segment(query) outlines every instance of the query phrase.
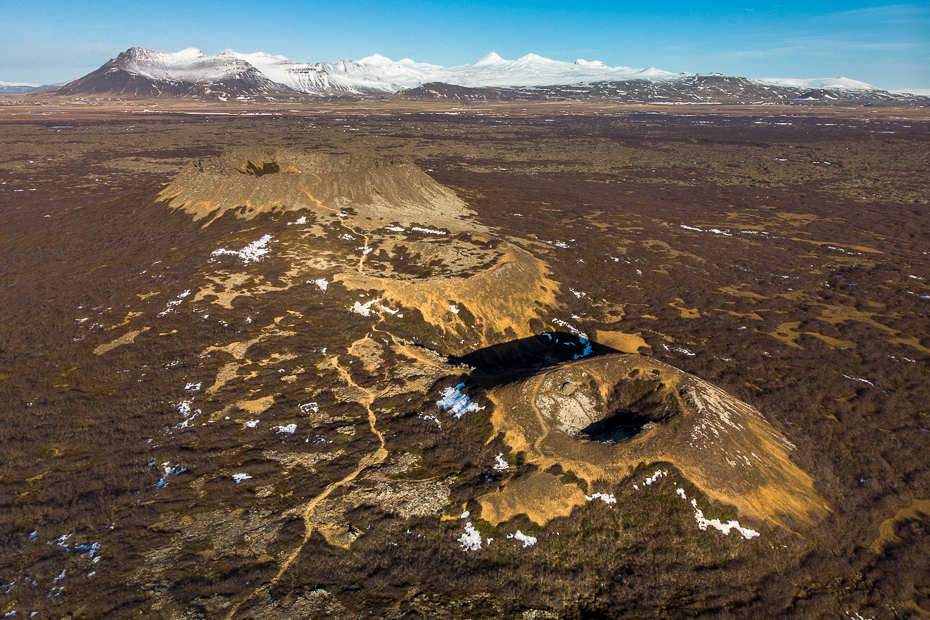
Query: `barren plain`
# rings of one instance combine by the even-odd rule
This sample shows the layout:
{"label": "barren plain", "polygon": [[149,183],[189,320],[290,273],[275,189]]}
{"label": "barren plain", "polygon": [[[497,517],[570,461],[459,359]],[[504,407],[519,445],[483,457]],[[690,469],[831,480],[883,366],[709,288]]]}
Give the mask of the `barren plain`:
{"label": "barren plain", "polygon": [[0,614],[58,618],[917,618],[930,616],[930,233],[930,113],[923,109],[762,106],[623,106],[559,103],[455,106],[409,102],[324,102],[283,108],[60,101],[0,106]]}

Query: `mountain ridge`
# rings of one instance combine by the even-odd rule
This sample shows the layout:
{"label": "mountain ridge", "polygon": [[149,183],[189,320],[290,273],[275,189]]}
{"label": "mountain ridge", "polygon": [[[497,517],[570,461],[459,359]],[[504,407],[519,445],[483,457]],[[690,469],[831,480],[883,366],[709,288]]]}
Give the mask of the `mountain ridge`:
{"label": "mountain ridge", "polygon": [[[241,53],[228,49],[211,56],[192,46],[173,53],[133,46],[91,73],[53,90],[54,95],[113,95],[121,97],[175,97],[249,101],[259,98],[318,96],[400,96],[433,83],[468,89],[505,89],[518,98],[553,98],[540,95],[540,89],[559,90],[556,99],[582,99],[602,96],[612,88],[618,101],[640,102],[644,101],[694,103],[765,103],[789,101],[830,103],[851,101],[870,104],[901,101],[930,104],[930,99],[919,94],[892,93],[850,78],[776,78],[750,79],[714,73],[671,72],[655,68],[610,67],[598,60],[557,61],[531,53],[510,61],[493,51],[474,63],[447,67],[405,59],[396,61],[376,53],[360,60],[311,63],[294,62],[284,56],[261,52]],[[731,84],[725,97],[692,92],[695,83],[709,80],[738,81],[744,86],[734,90]],[[809,92],[828,92],[829,96],[803,96]],[[586,90],[565,91],[570,86]],[[489,95],[477,97],[487,99],[501,98]]]}

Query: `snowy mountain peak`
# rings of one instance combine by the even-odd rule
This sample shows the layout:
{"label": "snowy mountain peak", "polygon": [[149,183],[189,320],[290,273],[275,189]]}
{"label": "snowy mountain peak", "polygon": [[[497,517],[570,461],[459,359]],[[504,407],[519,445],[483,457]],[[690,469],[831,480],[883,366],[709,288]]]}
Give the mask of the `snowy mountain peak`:
{"label": "snowy mountain peak", "polygon": [[476,67],[489,66],[499,65],[507,62],[500,56],[495,52],[492,51],[477,62],[472,66]]}
{"label": "snowy mountain peak", "polygon": [[[391,59],[376,53],[370,56],[364,58],[358,61],[358,64],[376,66],[385,66],[395,64]],[[400,61],[398,64],[404,63],[406,61]],[[410,62],[409,59],[404,59]]]}
{"label": "snowy mountain peak", "polygon": [[138,60],[143,61],[150,60],[162,62],[180,61],[182,62],[204,57],[205,55],[202,51],[194,47],[189,47],[176,52],[169,52],[161,50],[153,50],[142,47],[132,47],[122,54],[120,56],[133,60]]}
{"label": "snowy mountain peak", "polygon": [[838,90],[857,91],[876,91],[880,89],[864,82],[843,77],[836,78],[821,78],[805,79],[783,78],[764,78],[753,80],[756,83],[797,88]]}
{"label": "snowy mountain peak", "polygon": [[608,66],[601,61],[597,60],[593,61],[589,61],[582,59],[577,59],[574,64],[584,67],[597,68],[605,68]]}

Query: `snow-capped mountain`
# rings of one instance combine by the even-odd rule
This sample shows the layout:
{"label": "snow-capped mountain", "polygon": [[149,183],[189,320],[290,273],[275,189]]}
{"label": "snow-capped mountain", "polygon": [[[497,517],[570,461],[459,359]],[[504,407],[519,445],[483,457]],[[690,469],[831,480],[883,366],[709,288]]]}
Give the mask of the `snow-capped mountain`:
{"label": "snow-capped mountain", "polygon": [[906,89],[902,90],[893,90],[889,92],[899,95],[906,95],[922,97],[930,97],[930,89]]}
{"label": "snow-capped mountain", "polygon": [[0,81],[0,94],[18,94],[43,91],[55,88],[62,84],[46,85],[8,82]]}
{"label": "snow-capped mountain", "polygon": [[568,99],[610,97],[623,101],[752,103],[796,100],[827,103],[840,100],[884,101],[906,96],[890,94],[866,83],[846,78],[799,79],[771,78],[756,80],[712,74],[675,73],[654,68],[609,67],[604,62],[581,59],[571,63],[531,54],[510,61],[492,52],[474,63],[448,67],[404,59],[397,62],[377,54],[356,61],[348,60],[311,64],[292,61],[283,56],[261,52],[244,54],[229,49],[210,57],[194,47],[172,52],[134,47],[86,76],[65,85],[56,92],[65,95],[94,94],[129,97],[188,97],[246,101],[261,97],[272,98],[304,96],[391,95],[403,98],[544,98]]}
{"label": "snow-capped mountain", "polygon": [[678,74],[652,68],[646,69],[634,69],[626,67],[610,67],[599,61],[588,61],[580,59],[573,63],[548,59],[535,54],[529,54],[516,60],[506,60],[492,52],[475,63],[445,68],[440,66],[414,62],[408,59],[396,62],[378,55],[365,58],[358,63],[400,87],[408,88],[427,83],[437,82],[473,88],[484,87],[524,87],[577,84],[586,82],[619,81],[642,79],[653,81],[673,80],[690,74]]}
{"label": "snow-capped mountain", "polygon": [[811,90],[816,89],[836,91],[876,91],[880,89],[867,83],[843,77],[836,78],[823,78],[803,79],[781,78],[764,78],[752,80],[757,83]]}
{"label": "snow-capped mountain", "polygon": [[231,54],[207,56],[195,48],[188,48],[175,53],[134,47],[107,62],[101,68],[58,89],[57,93],[66,95],[89,94],[110,94],[133,97],[160,97],[164,96],[207,97],[223,100],[238,96],[272,95],[287,92],[293,94],[293,90],[271,80],[250,63]]}
{"label": "snow-capped mountain", "polygon": [[270,55],[263,52],[241,54],[229,49],[215,56],[203,58],[234,58],[252,65],[271,80],[299,93],[311,94],[362,93],[385,93],[399,90],[396,86],[377,72],[373,72],[360,62],[342,60],[335,63],[319,63],[315,64],[294,62],[281,55]]}

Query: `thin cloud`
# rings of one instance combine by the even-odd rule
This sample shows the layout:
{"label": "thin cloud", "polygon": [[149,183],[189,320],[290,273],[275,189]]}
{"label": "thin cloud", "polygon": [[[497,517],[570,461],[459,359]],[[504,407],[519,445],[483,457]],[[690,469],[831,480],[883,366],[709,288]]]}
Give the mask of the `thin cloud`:
{"label": "thin cloud", "polygon": [[851,18],[862,18],[872,20],[879,18],[904,19],[913,19],[916,17],[930,17],[930,7],[911,4],[901,4],[897,5],[889,5],[877,7],[871,7],[838,12],[831,15],[840,18],[846,17]]}
{"label": "thin cloud", "polygon": [[742,50],[730,52],[722,52],[711,56],[711,58],[767,58],[803,51],[805,47],[798,45],[793,46],[788,46],[765,49],[753,50]]}

